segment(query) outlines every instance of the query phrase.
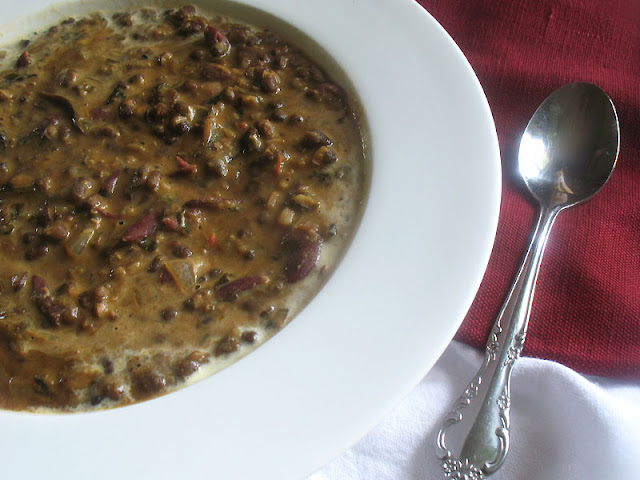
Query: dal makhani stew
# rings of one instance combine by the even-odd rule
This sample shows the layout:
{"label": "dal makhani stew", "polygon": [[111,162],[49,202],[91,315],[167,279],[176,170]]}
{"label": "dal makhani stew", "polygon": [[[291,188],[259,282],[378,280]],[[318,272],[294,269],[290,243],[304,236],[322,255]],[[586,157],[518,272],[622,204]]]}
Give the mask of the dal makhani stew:
{"label": "dal makhani stew", "polygon": [[74,411],[125,405],[170,392],[241,357],[283,327],[321,287],[352,236],[362,208],[366,174],[360,125],[345,90],[314,62],[313,57],[269,29],[259,29],[227,17],[206,15],[189,6],[176,9],[147,8],[114,14],[98,13],[62,22],[1,52],[0,86],[0,407],[5,409]]}

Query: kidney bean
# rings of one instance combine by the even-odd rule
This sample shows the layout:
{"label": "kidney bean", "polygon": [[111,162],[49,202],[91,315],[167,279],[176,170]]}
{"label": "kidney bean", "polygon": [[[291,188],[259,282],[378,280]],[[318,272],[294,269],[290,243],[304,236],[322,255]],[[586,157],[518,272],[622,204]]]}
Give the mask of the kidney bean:
{"label": "kidney bean", "polygon": [[158,226],[158,220],[156,214],[150,210],[149,212],[141,217],[131,226],[126,230],[122,237],[122,241],[127,242],[138,242],[154,234]]}
{"label": "kidney bean", "polygon": [[227,283],[217,288],[215,293],[217,298],[226,301],[230,301],[235,299],[241,293],[251,289],[260,284],[263,283],[263,279],[259,276],[246,276]]}
{"label": "kidney bean", "polygon": [[285,251],[286,259],[284,267],[287,282],[294,283],[306,278],[315,266],[319,258],[322,243],[319,235],[314,238],[312,238],[303,231],[295,230],[283,238],[283,247]]}
{"label": "kidney bean", "polygon": [[217,57],[221,57],[229,53],[231,46],[229,41],[225,35],[219,30],[211,25],[206,25],[204,32],[205,43],[209,48],[212,54]]}
{"label": "kidney bean", "polygon": [[108,176],[103,185],[101,191],[102,194],[106,196],[113,194],[115,190],[119,177],[120,179],[121,172],[120,170],[116,170]]}

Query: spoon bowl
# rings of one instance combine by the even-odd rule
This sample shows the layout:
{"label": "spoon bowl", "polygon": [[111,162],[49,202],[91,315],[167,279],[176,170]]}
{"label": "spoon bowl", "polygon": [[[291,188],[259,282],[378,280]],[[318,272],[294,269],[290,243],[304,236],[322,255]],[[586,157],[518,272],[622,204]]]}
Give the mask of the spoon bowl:
{"label": "spoon bowl", "polygon": [[565,85],[554,92],[540,105],[527,125],[521,141],[518,160],[519,172],[532,195],[546,208],[572,206],[591,197],[606,183],[614,168],[619,153],[619,131],[617,115],[610,99],[604,91],[590,83],[578,82]]}
{"label": "spoon bowl", "polygon": [[619,127],[614,105],[606,94],[597,86],[587,83],[571,83],[553,92],[540,106],[529,121],[521,140],[518,163],[520,175],[540,206],[540,216],[527,254],[506,300],[496,320],[486,346],[484,361],[479,371],[453,406],[438,433],[436,449],[447,478],[484,478],[498,470],[505,460],[510,445],[510,381],[512,369],[523,348],[539,269],[550,230],[559,212],[588,199],[606,184],[615,166],[619,150]]}

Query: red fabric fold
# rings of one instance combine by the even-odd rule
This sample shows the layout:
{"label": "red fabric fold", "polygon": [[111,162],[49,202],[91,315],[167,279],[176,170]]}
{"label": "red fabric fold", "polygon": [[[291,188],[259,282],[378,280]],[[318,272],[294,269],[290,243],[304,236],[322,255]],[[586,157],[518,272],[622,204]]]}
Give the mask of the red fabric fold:
{"label": "red fabric fold", "polygon": [[554,225],[542,264],[523,354],[560,362],[582,373],[640,380],[640,27],[640,2],[628,0],[417,0],[450,34],[468,58],[485,91],[495,119],[501,151],[503,174],[502,202],[496,241],[482,285],[457,335],[457,339],[482,348],[524,256],[537,219],[537,207],[517,174],[516,167],[520,136],[537,106],[553,91],[565,83],[582,80],[595,83],[607,92],[616,106],[621,128],[621,148],[616,170],[603,190],[586,203],[562,212]]}

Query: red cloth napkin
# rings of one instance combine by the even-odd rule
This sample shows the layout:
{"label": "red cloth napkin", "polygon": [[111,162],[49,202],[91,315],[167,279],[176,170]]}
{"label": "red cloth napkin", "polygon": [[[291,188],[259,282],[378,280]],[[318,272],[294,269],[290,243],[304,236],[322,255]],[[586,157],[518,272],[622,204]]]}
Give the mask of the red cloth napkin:
{"label": "red cloth napkin", "polygon": [[450,34],[466,55],[484,88],[495,119],[502,157],[503,181],[501,209],[496,239],[486,274],[475,300],[457,335],[457,339],[482,348],[524,256],[537,219],[537,208],[517,173],[516,167],[520,136],[537,106],[555,89],[568,82],[585,81],[595,83],[607,92],[616,106],[621,129],[621,148],[617,166],[607,185],[588,202],[562,212],[556,221],[543,259],[523,354],[560,362],[582,373],[640,379],[640,1],[631,0],[418,0]]}

